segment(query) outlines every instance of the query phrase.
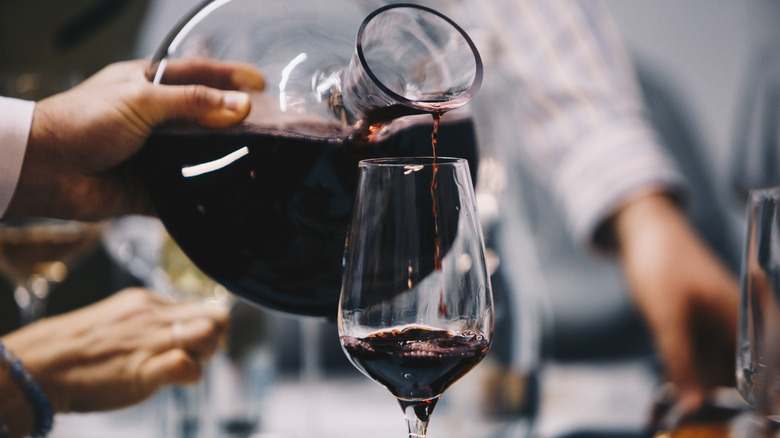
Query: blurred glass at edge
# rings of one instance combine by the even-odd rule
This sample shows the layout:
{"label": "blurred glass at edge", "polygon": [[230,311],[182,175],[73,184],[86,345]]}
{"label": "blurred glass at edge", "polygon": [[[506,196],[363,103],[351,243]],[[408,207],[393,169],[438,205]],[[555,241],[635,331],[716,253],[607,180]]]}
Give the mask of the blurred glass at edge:
{"label": "blurred glass at edge", "polygon": [[740,278],[740,303],[736,367],[737,387],[741,395],[756,410],[753,426],[760,428],[753,435],[778,436],[780,421],[780,331],[780,225],[780,155],[780,133],[777,123],[780,111],[780,54],[772,43],[761,50],[759,60],[751,65],[741,90],[742,98],[730,160],[730,182],[732,199],[737,206],[747,205],[743,226],[744,234]]}
{"label": "blurred glass at edge", "polygon": [[750,190],[748,201],[747,218],[740,287],[741,291],[737,359],[737,387],[744,398],[756,409],[757,413],[775,421],[780,421],[780,188]]}

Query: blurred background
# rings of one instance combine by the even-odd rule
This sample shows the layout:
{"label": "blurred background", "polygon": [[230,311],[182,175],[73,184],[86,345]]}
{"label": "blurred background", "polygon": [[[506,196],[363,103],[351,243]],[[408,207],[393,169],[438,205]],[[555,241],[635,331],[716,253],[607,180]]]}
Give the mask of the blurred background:
{"label": "blurred background", "polygon": [[[473,431],[462,423],[481,414],[473,407],[491,381],[502,389],[510,414],[490,430],[492,435],[523,436],[534,424],[541,436],[575,436],[583,431],[616,431],[628,436],[643,428],[659,381],[658,371],[648,335],[628,296],[614,262],[577,251],[565,233],[559,214],[521,169],[509,169],[521,183],[520,198],[528,210],[515,236],[530,244],[512,265],[523,265],[525,283],[507,281],[502,269],[511,264],[502,262],[493,279],[499,313],[499,333],[505,333],[490,353],[493,359],[450,390],[431,426],[431,436],[466,436]],[[780,45],[780,3],[773,0],[703,0],[673,1],[606,0],[633,56],[652,118],[662,138],[695,186],[690,214],[702,234],[736,273],[744,223],[744,189],[770,159],[780,160],[770,147],[777,142]],[[4,0],[0,6],[0,93],[34,100],[70,87],[112,61],[150,57],[172,26],[200,1],[190,0]],[[363,435],[368,427],[386,436],[401,436],[405,429],[398,415],[389,414],[394,403],[382,388],[358,375],[340,350],[334,323],[322,320],[299,318],[239,305],[245,321],[263,321],[259,339],[268,355],[258,367],[265,377],[255,433],[283,436]],[[47,312],[55,315],[87,304],[129,285],[142,282],[103,245],[97,245],[70,267],[68,275],[52,287]],[[59,421],[54,436],[86,436],[84,424],[125,425],[111,436],[137,435],[137,415],[142,415],[148,430],[161,430],[161,413],[177,395],[166,393],[142,406],[111,416],[69,416]],[[0,335],[21,324],[11,282],[0,278]],[[519,373],[492,373],[491,364],[508,364]],[[209,376],[219,382],[218,371]],[[496,238],[488,228],[488,240]]]}

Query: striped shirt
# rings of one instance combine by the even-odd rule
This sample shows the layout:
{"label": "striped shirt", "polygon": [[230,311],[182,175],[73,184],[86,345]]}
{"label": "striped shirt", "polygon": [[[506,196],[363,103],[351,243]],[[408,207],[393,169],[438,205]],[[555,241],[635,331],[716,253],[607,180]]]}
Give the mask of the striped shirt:
{"label": "striped shirt", "polygon": [[473,108],[482,149],[504,165],[506,172],[525,171],[550,192],[564,214],[566,223],[578,244],[585,247],[592,243],[597,228],[631,196],[652,189],[667,190],[682,196],[687,183],[660,143],[648,121],[631,61],[605,6],[596,0],[430,0],[423,3],[442,11],[464,27],[473,38],[484,58],[485,80]]}

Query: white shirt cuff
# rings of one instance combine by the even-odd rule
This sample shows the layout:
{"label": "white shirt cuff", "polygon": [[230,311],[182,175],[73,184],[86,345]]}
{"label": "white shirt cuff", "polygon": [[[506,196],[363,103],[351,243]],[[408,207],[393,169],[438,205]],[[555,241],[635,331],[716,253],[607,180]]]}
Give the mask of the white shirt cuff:
{"label": "white shirt cuff", "polygon": [[0,214],[0,218],[4,216],[9,203],[18,183],[32,122],[35,102],[4,97],[0,97],[0,157]]}

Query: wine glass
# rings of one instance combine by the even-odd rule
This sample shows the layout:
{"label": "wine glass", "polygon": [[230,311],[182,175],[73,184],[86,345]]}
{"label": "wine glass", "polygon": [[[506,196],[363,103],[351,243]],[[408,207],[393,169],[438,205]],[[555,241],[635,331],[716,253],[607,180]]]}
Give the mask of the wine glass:
{"label": "wine glass", "polygon": [[14,297],[19,309],[21,325],[29,324],[45,316],[49,295],[55,285],[65,280],[70,269],[99,244],[101,224],[43,218],[3,221],[0,225],[0,271],[14,283]]}
{"label": "wine glass", "polygon": [[742,396],[756,410],[759,435],[777,435],[780,413],[780,188],[750,189],[747,210],[747,221],[741,272],[741,293],[739,319],[736,369],[737,375],[737,387]]}
{"label": "wine glass", "polygon": [[353,216],[345,247],[345,267],[338,314],[338,327],[342,348],[353,364],[367,376],[386,387],[398,400],[405,415],[410,437],[425,437],[430,416],[439,398],[448,387],[475,366],[486,354],[491,344],[494,316],[492,291],[485,262],[483,237],[477,214],[475,198],[467,163],[464,159],[420,157],[362,160],[359,165],[360,172]]}
{"label": "wine glass", "polygon": [[158,218],[140,216],[128,216],[111,221],[106,228],[104,242],[108,253],[123,267],[143,284],[162,296],[177,302],[211,302],[231,310],[231,329],[207,367],[203,377],[196,385],[174,386],[162,394],[162,411],[160,428],[165,436],[193,437],[229,436],[233,437],[248,436],[256,432],[260,420],[259,407],[274,371],[274,358],[267,337],[267,316],[259,309],[239,300],[225,288],[202,272],[176,244]]}
{"label": "wine glass", "polygon": [[177,302],[215,302],[230,308],[235,304],[236,300],[232,294],[197,268],[177,245],[157,218],[141,216],[127,216],[110,221],[105,228],[103,240],[107,252],[116,262],[146,286],[152,288],[160,295]]}

